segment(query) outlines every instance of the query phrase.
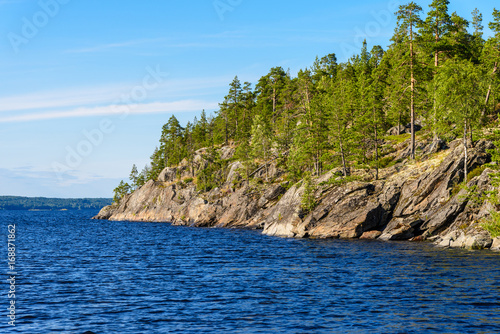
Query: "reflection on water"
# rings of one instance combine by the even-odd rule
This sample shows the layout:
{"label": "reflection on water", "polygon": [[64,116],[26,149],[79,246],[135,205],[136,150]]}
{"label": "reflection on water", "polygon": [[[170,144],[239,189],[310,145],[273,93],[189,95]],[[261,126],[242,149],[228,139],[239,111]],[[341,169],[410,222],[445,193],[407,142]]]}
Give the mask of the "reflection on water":
{"label": "reflection on water", "polygon": [[[2,240],[6,240],[6,225],[15,221],[17,228],[19,283],[17,296],[18,322],[14,332],[31,333],[83,333],[88,330],[98,333],[221,333],[330,333],[334,332],[363,333],[500,333],[500,255],[489,251],[475,252],[439,249],[427,244],[367,241],[298,240],[267,237],[253,231],[173,227],[167,224],[92,221],[88,219],[95,212],[22,212],[0,211]],[[0,331],[5,330],[8,322],[4,319],[0,324]],[[6,247],[0,247],[2,258],[6,258]],[[8,301],[4,293],[0,301],[5,306]]]}

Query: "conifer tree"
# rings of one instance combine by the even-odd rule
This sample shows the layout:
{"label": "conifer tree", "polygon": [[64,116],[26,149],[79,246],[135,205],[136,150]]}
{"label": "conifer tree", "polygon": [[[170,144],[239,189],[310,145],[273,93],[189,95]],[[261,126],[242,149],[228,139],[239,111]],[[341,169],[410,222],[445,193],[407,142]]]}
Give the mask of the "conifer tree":
{"label": "conifer tree", "polygon": [[[412,159],[415,159],[415,83],[414,62],[415,64],[414,42],[418,35],[416,29],[417,27],[422,25],[422,21],[419,15],[422,10],[422,8],[412,1],[409,4],[401,6],[397,14],[399,29],[399,31],[405,32],[404,39],[408,41],[410,51],[409,55],[410,79],[410,104],[411,132],[410,155]],[[439,0],[435,0],[436,3]]]}
{"label": "conifer tree", "polygon": [[484,43],[483,34],[484,27],[482,23],[483,21],[483,16],[477,8],[472,12],[473,21],[472,19],[472,29],[473,27],[472,39],[470,47],[471,47],[471,52],[475,61],[480,64],[482,51],[484,47]]}
{"label": "conifer tree", "polygon": [[280,67],[273,67],[268,74],[260,79],[256,87],[257,93],[257,102],[261,115],[265,117],[274,126],[281,112],[281,104],[280,93],[285,83],[285,79],[287,76],[286,72]]}
{"label": "conifer tree", "polygon": [[129,177],[129,178],[131,182],[132,186],[130,187],[134,190],[138,188],[138,178],[139,174],[137,168],[135,164],[134,163]]}
{"label": "conifer tree", "polygon": [[369,89],[369,105],[372,110],[372,115],[371,124],[373,131],[374,153],[373,154],[375,161],[375,169],[376,175],[375,177],[378,181],[379,175],[379,132],[383,129],[384,123],[384,86],[386,78],[386,68],[380,66],[384,55],[383,49],[379,46],[374,46],[371,52],[371,55],[372,79]]}
{"label": "conifer tree", "polygon": [[486,66],[492,70],[490,77],[490,81],[486,96],[485,103],[485,109],[483,112],[484,115],[491,97],[493,91],[493,87],[498,80],[498,76],[499,72],[498,69],[500,61],[500,11],[495,9],[493,11],[493,21],[489,23],[489,28],[493,31],[494,35],[489,38],[484,48],[483,55],[483,61]]}
{"label": "conifer tree", "polygon": [[[447,0],[433,0],[429,7],[430,9],[424,22],[422,20],[418,26],[421,28],[420,43],[426,52],[429,52],[433,54],[434,71],[432,76],[433,78],[437,75],[440,63],[440,55],[450,50],[449,40],[448,36],[451,30],[452,22],[448,11],[449,1]],[[433,80],[431,83],[433,104],[432,123],[434,128],[436,127],[437,118],[436,91],[436,84]],[[434,136],[436,140],[436,131],[434,130]]]}
{"label": "conifer tree", "polygon": [[253,119],[252,118],[255,107],[255,94],[251,87],[253,85],[248,82],[244,82],[241,95],[242,113],[242,124],[240,132],[241,132],[240,137],[243,140],[248,140],[250,135],[250,130],[252,123]]}
{"label": "conifer tree", "polygon": [[454,124],[463,129],[464,165],[464,169],[465,181],[467,175],[468,147],[474,143],[468,143],[468,132],[480,121],[481,111],[480,94],[483,88],[483,76],[480,70],[471,62],[462,60],[454,60],[446,63],[440,72],[437,77],[437,101],[439,109],[439,118],[442,122]]}
{"label": "conifer tree", "polygon": [[114,195],[113,199],[114,203],[119,204],[121,200],[126,195],[130,192],[131,189],[130,185],[122,180],[117,187],[113,190],[114,194]]}
{"label": "conifer tree", "polygon": [[179,149],[182,145],[182,135],[183,129],[180,124],[176,117],[172,115],[166,124],[163,126],[160,141],[160,153],[163,157],[164,161],[163,166],[168,167],[178,164],[182,159],[182,151]]}
{"label": "conifer tree", "polygon": [[252,156],[256,159],[263,159],[265,164],[266,176],[266,183],[268,180],[268,162],[270,154],[271,144],[271,132],[267,123],[261,115],[257,115],[254,120],[251,131],[251,144]]}

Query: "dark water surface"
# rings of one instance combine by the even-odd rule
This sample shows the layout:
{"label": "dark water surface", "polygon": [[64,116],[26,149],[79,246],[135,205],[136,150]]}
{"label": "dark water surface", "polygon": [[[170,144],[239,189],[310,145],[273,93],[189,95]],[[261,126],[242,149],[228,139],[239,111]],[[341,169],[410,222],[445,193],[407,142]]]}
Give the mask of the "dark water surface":
{"label": "dark water surface", "polygon": [[[0,251],[2,280],[0,333],[83,333],[88,330],[98,333],[428,333],[500,333],[500,255],[489,251],[442,250],[426,244],[325,240],[296,240],[267,237],[253,231],[173,227],[168,224],[94,221],[88,219],[95,211],[39,212],[0,211],[1,227]],[[8,326],[7,224],[16,224],[16,267],[18,274],[16,282],[16,327]]]}

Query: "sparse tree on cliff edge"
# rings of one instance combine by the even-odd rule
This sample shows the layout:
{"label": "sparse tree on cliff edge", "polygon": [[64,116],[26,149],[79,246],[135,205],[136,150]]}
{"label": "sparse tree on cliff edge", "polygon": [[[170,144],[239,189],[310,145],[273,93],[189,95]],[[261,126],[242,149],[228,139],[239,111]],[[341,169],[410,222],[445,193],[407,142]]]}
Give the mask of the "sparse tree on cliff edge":
{"label": "sparse tree on cliff edge", "polygon": [[134,164],[131,171],[129,178],[132,184],[132,189],[134,190],[138,187],[137,183],[138,179],[138,173],[139,175],[137,168],[135,164]]}
{"label": "sparse tree on cliff edge", "polygon": [[114,203],[118,204],[123,197],[129,193],[131,189],[130,185],[122,180],[118,186],[114,190],[114,195],[113,199]]}

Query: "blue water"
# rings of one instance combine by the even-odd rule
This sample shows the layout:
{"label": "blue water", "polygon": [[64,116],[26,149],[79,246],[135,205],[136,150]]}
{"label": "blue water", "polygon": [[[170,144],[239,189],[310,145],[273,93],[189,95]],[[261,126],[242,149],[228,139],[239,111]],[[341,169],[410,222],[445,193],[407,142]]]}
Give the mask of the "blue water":
{"label": "blue water", "polygon": [[[88,220],[96,211],[34,212],[0,211],[1,228],[0,251],[3,288],[0,299],[0,333],[142,333],[500,333],[500,255],[489,251],[442,250],[427,244],[326,240],[298,240],[267,237],[255,231],[174,227],[168,224],[95,221]],[[8,326],[7,224],[16,224],[16,327]]]}

